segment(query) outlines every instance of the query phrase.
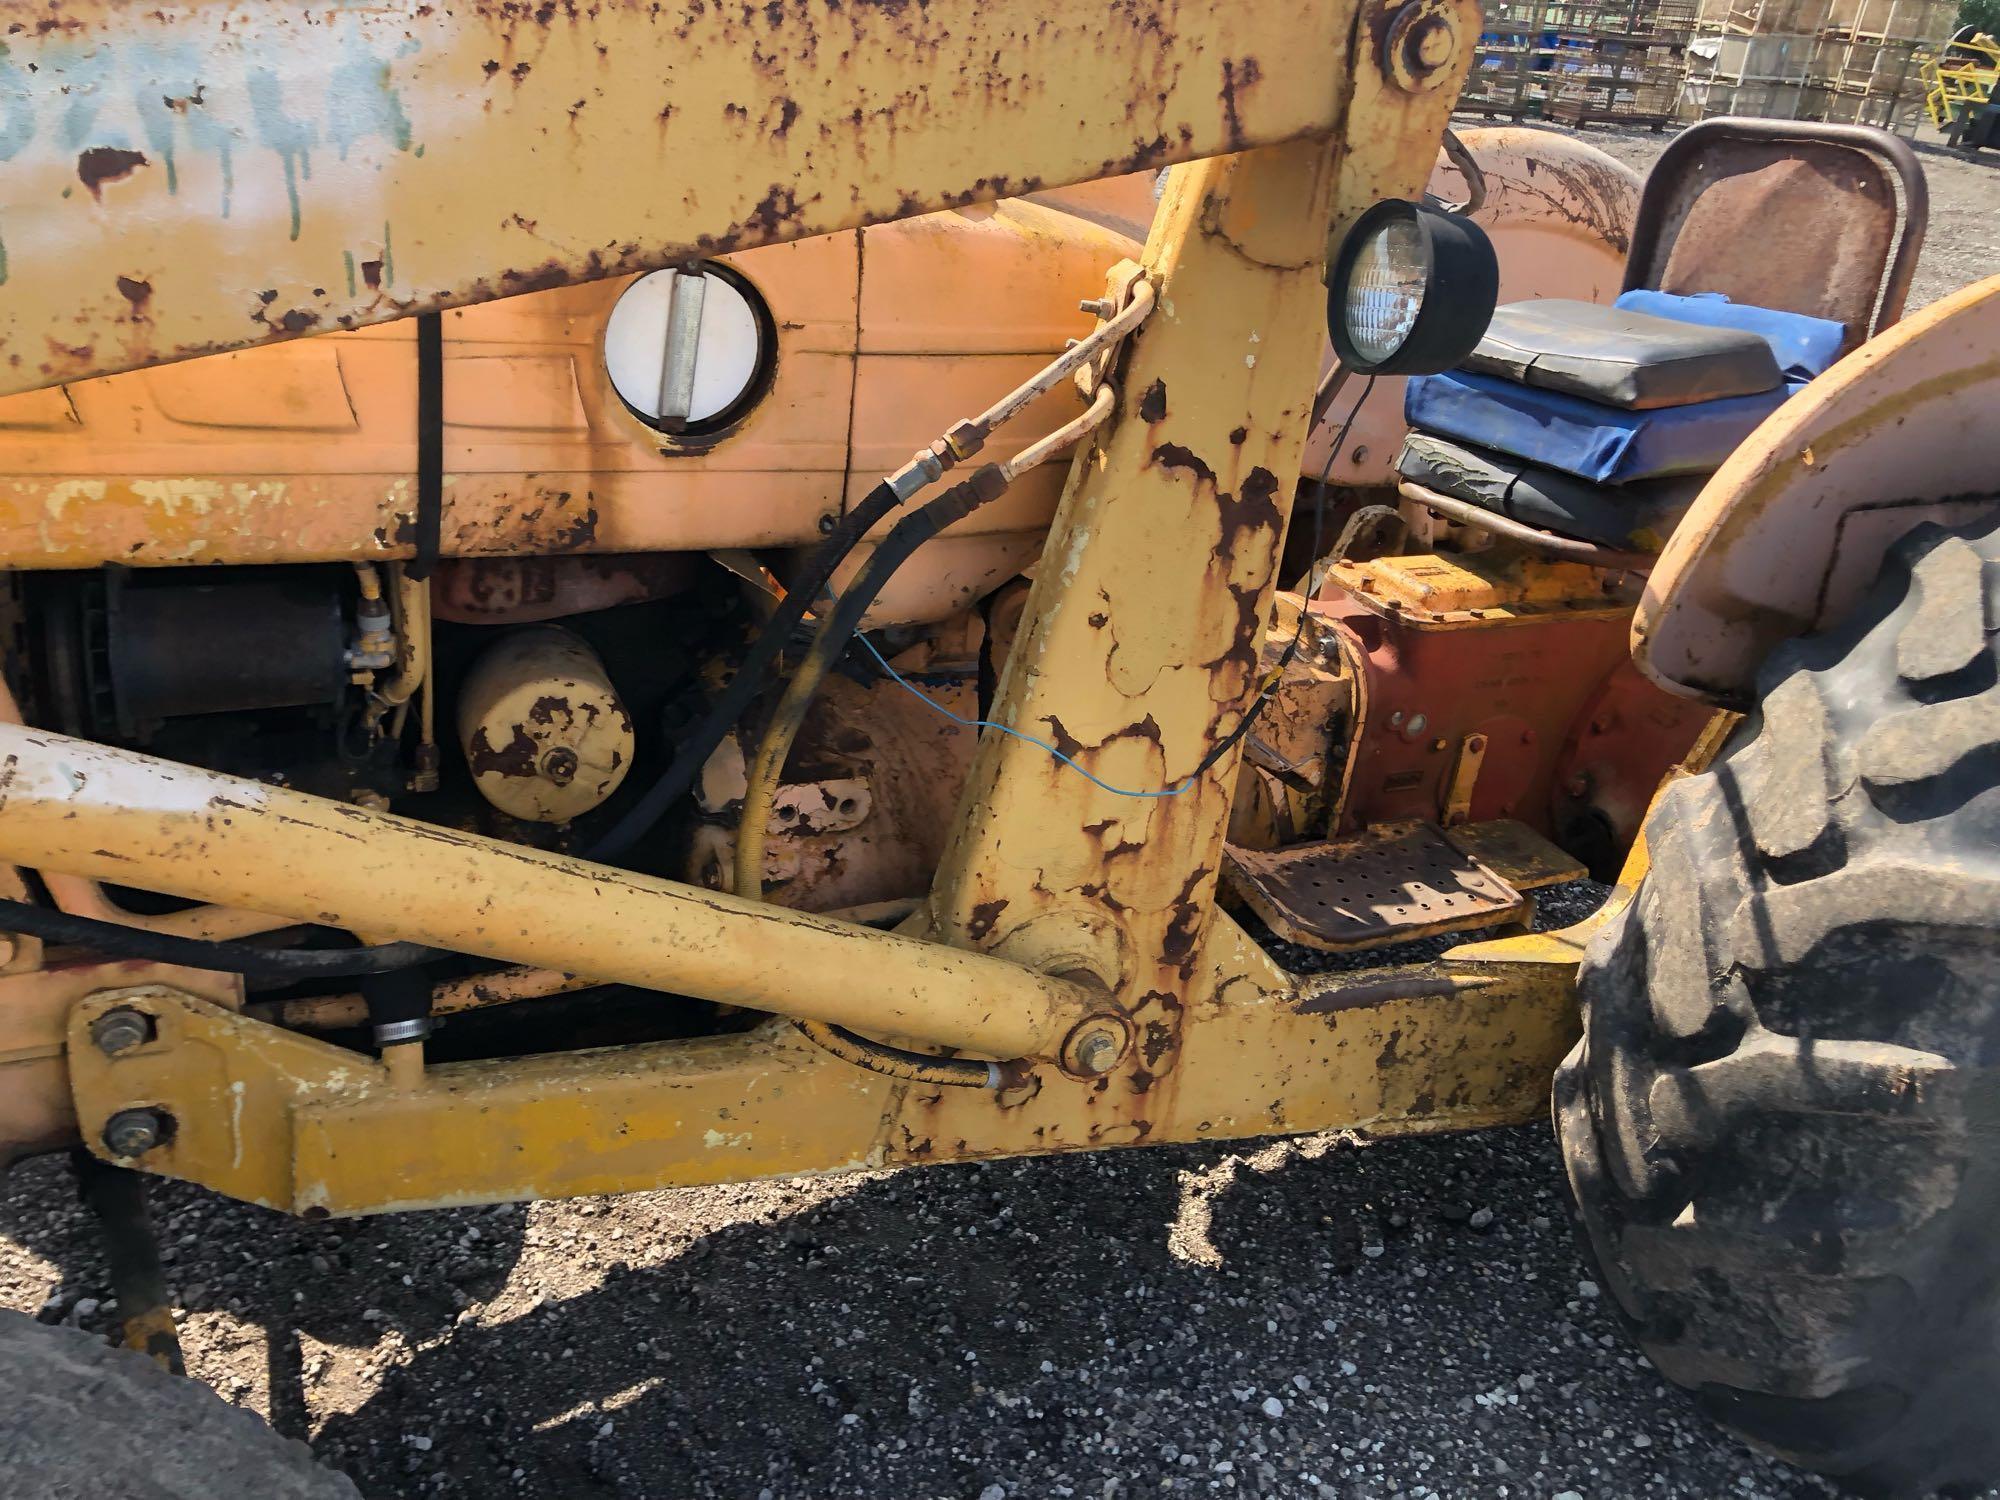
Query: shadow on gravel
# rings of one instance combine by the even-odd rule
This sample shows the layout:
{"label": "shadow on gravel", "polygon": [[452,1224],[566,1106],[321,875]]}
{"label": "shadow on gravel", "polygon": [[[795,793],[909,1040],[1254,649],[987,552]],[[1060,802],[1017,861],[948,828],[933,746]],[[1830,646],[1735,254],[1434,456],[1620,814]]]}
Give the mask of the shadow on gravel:
{"label": "shadow on gravel", "polygon": [[[898,1173],[774,1225],[724,1228],[648,1272],[615,1267],[600,1287],[497,1326],[469,1324],[395,1371],[362,1409],[329,1419],[317,1438],[322,1455],[352,1471],[369,1494],[861,1497],[1110,1495],[1166,1491],[1351,1497],[1556,1495],[1819,1496],[1826,1490],[1756,1459],[1708,1428],[1632,1352],[1581,1269],[1558,1206],[1555,1154],[1542,1127],[1486,1136],[1304,1151],[1273,1143],[1235,1161],[1219,1150],[1152,1151]],[[431,1446],[416,1452],[398,1435],[419,1432]]]}
{"label": "shadow on gravel", "polygon": [[[355,1222],[312,1224],[172,1181],[153,1179],[148,1186],[171,1297],[188,1313],[224,1309],[255,1330],[248,1336],[263,1345],[271,1424],[290,1437],[311,1438],[300,1335],[337,1348],[372,1349],[392,1327],[413,1345],[449,1334],[461,1309],[501,1287],[520,1255],[527,1212],[522,1207],[402,1216]],[[74,1177],[63,1156],[25,1162],[6,1174],[0,1206],[0,1235],[56,1266],[61,1286],[36,1315],[43,1321],[64,1321],[117,1338],[116,1316],[97,1227],[77,1203]],[[224,1384],[221,1394],[242,1401],[245,1392]]]}

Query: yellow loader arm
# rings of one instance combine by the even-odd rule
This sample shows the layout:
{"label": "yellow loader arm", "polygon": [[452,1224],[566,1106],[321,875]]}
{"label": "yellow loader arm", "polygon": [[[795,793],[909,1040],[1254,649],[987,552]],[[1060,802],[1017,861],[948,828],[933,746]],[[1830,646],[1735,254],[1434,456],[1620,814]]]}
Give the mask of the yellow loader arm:
{"label": "yellow loader arm", "polygon": [[[166,5],[56,0],[0,49],[0,394],[519,293],[1332,131],[1348,105],[1357,9],[1348,5],[996,0],[957,4],[873,0],[639,5],[610,0],[448,4],[401,0],[180,0]],[[1371,9],[1361,46],[1379,49],[1387,8]]]}

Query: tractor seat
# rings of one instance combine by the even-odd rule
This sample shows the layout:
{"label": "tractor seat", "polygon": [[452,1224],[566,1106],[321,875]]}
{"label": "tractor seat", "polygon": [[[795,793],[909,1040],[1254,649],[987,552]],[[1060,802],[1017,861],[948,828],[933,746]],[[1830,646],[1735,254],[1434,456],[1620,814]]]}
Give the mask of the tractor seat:
{"label": "tractor seat", "polygon": [[1487,334],[1460,369],[1409,381],[1404,413],[1412,431],[1396,461],[1403,480],[1541,529],[1615,548],[1658,550],[1709,474],[1793,392],[1838,357],[1845,328],[1827,320],[1738,304],[1716,296],[1680,296],[1638,289],[1609,306],[1560,299],[1519,303],[1497,309]]}
{"label": "tractor seat", "polygon": [[1754,333],[1727,327],[1706,327],[1648,313],[1580,301],[1551,299],[1510,304],[1496,309],[1486,333],[1462,367],[1529,387],[1561,392],[1626,410],[1658,409],[1769,392],[1783,383],[1772,346]]}

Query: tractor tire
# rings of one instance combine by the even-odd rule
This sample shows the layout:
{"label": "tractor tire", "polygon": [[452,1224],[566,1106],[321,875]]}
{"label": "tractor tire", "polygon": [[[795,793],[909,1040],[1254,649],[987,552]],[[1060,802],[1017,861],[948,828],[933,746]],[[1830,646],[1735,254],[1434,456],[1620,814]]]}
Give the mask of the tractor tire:
{"label": "tractor tire", "polygon": [[1603,1281],[1655,1366],[1725,1427],[1760,1449],[1871,1497],[1974,1493],[2000,1478],[2000,1238],[2000,634],[2000,524],[1951,529],[1926,524],[1895,545],[1872,592],[1839,627],[1783,645],[1759,673],[1759,700],[1712,769],[1668,788],[1645,826],[1651,866],[1630,903],[1601,929],[1580,967],[1583,1037],[1557,1073],[1554,1109],[1578,1216]]}
{"label": "tractor tire", "polygon": [[280,1437],[253,1413],[227,1404],[198,1381],[168,1374],[147,1357],[70,1328],[45,1325],[15,1313],[0,1313],[0,1392],[6,1392],[0,1423],[0,1493],[43,1500],[211,1500],[220,1495],[261,1500],[360,1500],[360,1492],[345,1476],[317,1464],[304,1444]]}

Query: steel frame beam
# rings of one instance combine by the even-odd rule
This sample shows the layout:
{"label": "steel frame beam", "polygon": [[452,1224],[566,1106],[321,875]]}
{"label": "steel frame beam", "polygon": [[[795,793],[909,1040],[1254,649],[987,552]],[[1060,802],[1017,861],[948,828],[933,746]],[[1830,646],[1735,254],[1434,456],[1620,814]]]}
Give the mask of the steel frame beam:
{"label": "steel frame beam", "polygon": [[[164,1143],[129,1164],[279,1210],[320,1217],[619,1192],[944,1161],[1360,1127],[1376,1134],[1429,1132],[1525,1121],[1547,1113],[1549,1076],[1576,1036],[1570,978],[1589,929],[1470,946],[1416,974],[1389,970],[1401,998],[1384,998],[1380,973],[1295,985],[1228,919],[1218,922],[1174,1082],[1141,1087],[1131,1074],[1088,1082],[1045,1067],[998,1094],[900,1083],[834,1059],[779,1022],[743,1035],[429,1068],[420,1087],[399,1088],[386,1066],[160,984],[102,991],[69,1010],[68,1051],[82,1134],[93,1151],[117,1161],[102,1140],[107,1121],[125,1109],[159,1110],[168,1120]],[[108,1057],[92,1046],[92,1023],[110,1009],[138,1009],[153,1019],[154,1039]]]}

